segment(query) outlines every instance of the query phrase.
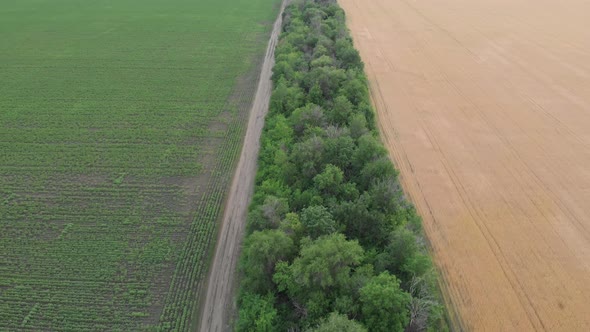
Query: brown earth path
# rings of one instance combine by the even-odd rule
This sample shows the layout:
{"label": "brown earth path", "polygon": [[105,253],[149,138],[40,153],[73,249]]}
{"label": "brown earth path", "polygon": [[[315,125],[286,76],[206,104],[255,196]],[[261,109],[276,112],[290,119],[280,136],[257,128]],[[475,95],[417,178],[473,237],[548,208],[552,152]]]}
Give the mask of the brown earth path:
{"label": "brown earth path", "polygon": [[235,309],[236,270],[246,220],[247,210],[253,190],[259,149],[260,145],[259,139],[264,125],[264,119],[268,109],[272,87],[271,76],[274,63],[274,52],[282,26],[282,13],[285,5],[283,1],[277,20],[274,24],[262,67],[255,97],[252,106],[240,157],[228,196],[214,255],[208,278],[207,287],[200,311],[199,330],[203,332],[231,331],[231,319]]}
{"label": "brown earth path", "polygon": [[590,331],[590,33],[589,24],[590,2],[579,0],[554,1],[538,0],[338,0],[347,13],[349,25],[366,66],[383,138],[401,173],[404,187],[421,214],[436,262],[442,274],[446,300],[452,304],[454,323],[458,329],[478,331]]}

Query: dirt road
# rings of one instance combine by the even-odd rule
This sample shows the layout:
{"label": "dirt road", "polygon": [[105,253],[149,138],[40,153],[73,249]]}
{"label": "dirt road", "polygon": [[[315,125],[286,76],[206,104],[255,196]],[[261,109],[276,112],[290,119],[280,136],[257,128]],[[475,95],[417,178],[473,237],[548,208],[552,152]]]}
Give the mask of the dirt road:
{"label": "dirt road", "polygon": [[239,256],[248,207],[253,190],[259,147],[259,140],[264,123],[264,118],[267,112],[272,88],[271,76],[274,63],[274,51],[281,30],[282,20],[283,4],[273,28],[262,67],[258,86],[251,110],[246,133],[240,157],[229,193],[213,260],[211,265],[205,299],[201,311],[200,326],[199,330],[203,332],[226,331],[231,331],[230,320],[234,307],[236,276],[236,268]]}
{"label": "dirt road", "polygon": [[542,0],[338,0],[347,13],[349,25],[366,66],[383,137],[396,164],[400,168],[405,189],[419,209],[438,265],[443,275],[446,298],[456,309],[455,323],[464,329],[478,331],[590,331],[590,150],[590,30],[587,25],[590,2],[579,0],[554,1]]}

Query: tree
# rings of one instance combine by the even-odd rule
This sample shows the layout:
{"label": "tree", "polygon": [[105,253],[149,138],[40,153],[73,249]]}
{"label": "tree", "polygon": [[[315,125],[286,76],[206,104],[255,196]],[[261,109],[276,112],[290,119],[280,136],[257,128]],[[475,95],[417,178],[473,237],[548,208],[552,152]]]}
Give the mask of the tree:
{"label": "tree", "polygon": [[346,96],[340,95],[334,99],[332,108],[329,113],[328,111],[329,119],[333,124],[337,125],[342,126],[346,125],[348,121],[352,114],[353,109],[353,105]]}
{"label": "tree", "polygon": [[[303,79],[304,88],[310,89],[316,84],[318,84],[325,99],[331,99],[335,97],[341,85],[346,81],[347,77],[346,73],[343,69],[339,69],[335,67],[317,67],[308,72]],[[341,94],[346,95],[346,92]]]}
{"label": "tree", "polygon": [[[262,190],[259,190],[253,199],[255,208],[250,211],[247,218],[247,234],[257,230],[274,229],[278,228],[280,222],[285,215],[289,210],[287,199],[282,197],[280,198],[272,194],[282,194],[287,195],[287,193],[280,190],[280,187],[273,186],[268,188],[271,192],[268,194]],[[259,187],[263,187],[264,184],[270,185],[278,183],[275,181],[267,180]],[[265,200],[260,205],[260,201],[263,199]]]}
{"label": "tree", "polygon": [[301,187],[306,188],[316,174],[317,175],[323,167],[324,151],[324,141],[321,137],[313,135],[302,142],[295,144],[291,152],[290,160],[297,168],[300,178],[296,180],[301,183]]}
{"label": "tree", "polygon": [[359,323],[353,320],[348,319],[345,315],[340,314],[336,312],[333,312],[316,327],[307,332],[365,332],[368,330]]}
{"label": "tree", "polygon": [[394,276],[384,272],[379,275],[371,279],[360,291],[360,298],[362,305],[362,320],[370,331],[397,332],[404,331],[409,322],[409,308],[411,301],[411,295],[401,290],[399,280]]}
{"label": "tree", "polygon": [[304,53],[296,49],[292,44],[285,42],[280,42],[275,52],[275,56],[276,62],[273,68],[273,73],[272,78],[273,82],[279,82],[283,77],[287,82],[294,83],[298,83],[303,76],[302,72],[307,71],[309,65],[306,60]]}
{"label": "tree", "polygon": [[272,281],[272,277],[276,263],[281,260],[287,260],[295,251],[295,247],[292,239],[280,230],[266,230],[254,232],[245,239],[242,256],[241,266],[244,276],[242,280],[242,284],[243,288],[249,291],[263,293],[274,288]]}
{"label": "tree", "polygon": [[[323,158],[324,162],[333,164],[341,169],[346,174],[351,174],[353,158],[356,152],[356,146],[354,141],[350,135],[348,130],[342,130],[340,135],[326,137],[324,141],[325,152]],[[325,133],[329,133],[327,129]]]}
{"label": "tree", "polygon": [[264,129],[265,133],[263,139],[263,143],[266,145],[275,145],[281,147],[286,147],[291,145],[293,141],[294,137],[294,132],[287,119],[283,114],[279,114],[268,119]]}
{"label": "tree", "polygon": [[386,150],[378,139],[373,136],[373,135],[369,133],[362,136],[358,139],[358,147],[355,151],[353,158],[354,159],[353,163],[357,172],[363,169],[366,163],[387,155],[387,151]]}
{"label": "tree", "polygon": [[309,103],[318,104],[318,105],[323,103],[324,97],[322,90],[319,83],[317,81],[309,90],[307,97],[307,99]]}
{"label": "tree", "polygon": [[287,81],[282,78],[277,84],[271,96],[269,110],[273,112],[284,114],[287,116],[294,110],[302,105],[305,98],[303,92],[299,87],[292,86],[288,86]]}
{"label": "tree", "polygon": [[372,185],[369,190],[369,192],[372,198],[372,208],[379,211],[389,214],[394,214],[400,210],[403,210],[407,204],[407,201],[405,200],[401,186],[395,175],[384,179],[377,179]]}
{"label": "tree", "polygon": [[334,310],[334,301],[340,296],[351,294],[353,282],[354,270],[363,259],[364,253],[357,241],[347,241],[342,234],[335,233],[313,240],[306,238],[302,239],[300,254],[291,265],[285,262],[277,263],[273,280],[280,292],[284,292],[288,295],[293,306],[292,310],[297,318],[300,326],[308,326],[317,322],[321,317]]}
{"label": "tree", "polygon": [[363,69],[363,66],[360,55],[353,45],[349,38],[343,38],[336,41],[335,46],[335,53],[336,57],[341,63],[341,68],[348,69],[350,68]]}
{"label": "tree", "polygon": [[359,114],[363,114],[367,120],[367,127],[370,131],[371,130],[375,129],[375,114],[370,104],[368,99],[363,101],[357,104],[356,109]]}
{"label": "tree", "polygon": [[327,36],[323,35],[319,36],[319,37],[313,52],[313,59],[316,59],[324,55],[332,56],[331,55],[331,51],[334,43],[332,39]]}
{"label": "tree", "polygon": [[399,227],[393,231],[389,237],[388,242],[382,253],[378,255],[375,265],[378,271],[388,271],[402,278],[402,281],[408,281],[412,276],[407,274],[406,270],[408,265],[413,261],[415,256],[420,254],[418,244],[416,241],[416,236],[404,227]]}
{"label": "tree", "polygon": [[262,212],[263,217],[267,219],[272,226],[277,226],[289,210],[288,204],[285,199],[280,199],[274,196],[268,196],[265,200],[263,205],[260,207]]}
{"label": "tree", "polygon": [[304,229],[299,217],[296,213],[287,213],[287,214],[280,224],[279,229],[283,231],[287,235],[291,237],[296,245],[298,244],[303,234]]}
{"label": "tree", "polygon": [[387,178],[397,179],[396,178],[398,174],[394,168],[391,162],[387,156],[383,156],[373,160],[367,162],[361,170],[358,183],[362,185],[362,188],[367,189],[374,183],[378,181],[382,181]]}
{"label": "tree", "polygon": [[[360,295],[360,289],[365,286],[370,279],[375,275],[373,267],[371,264],[364,264],[354,268],[354,271],[351,275],[350,280],[340,289],[333,302],[333,310],[346,315],[349,317],[361,317],[361,304],[359,299]],[[368,260],[364,257],[364,261]],[[368,251],[366,255],[370,254]]]}
{"label": "tree", "polygon": [[257,184],[264,180],[273,179],[284,179],[288,176],[290,171],[293,167],[288,160],[288,147],[291,146],[294,139],[294,132],[283,114],[278,114],[271,117],[267,120],[264,130],[264,134],[261,137],[261,147],[259,157],[259,168],[256,176]]}
{"label": "tree", "polygon": [[285,205],[286,203],[286,199],[290,197],[291,191],[290,187],[285,184],[281,179],[271,178],[265,179],[262,182],[257,173],[257,180],[258,184],[257,189],[252,201],[252,206],[256,206],[260,207],[260,205],[264,204],[268,197],[269,196],[274,196],[281,199],[285,199]]}
{"label": "tree", "polygon": [[312,68],[322,67],[327,66],[333,66],[333,60],[330,56],[325,55],[318,57],[318,58],[311,61],[310,66]]}
{"label": "tree", "polygon": [[[343,234],[336,233],[324,236],[315,240],[307,239],[302,239],[300,254],[289,267],[288,272],[282,270],[283,275],[274,278],[280,290],[287,290],[294,297],[301,297],[310,291],[319,290],[325,290],[336,287],[340,285],[346,285],[349,280],[352,269],[360,264],[364,254],[364,251],[357,241],[347,241]],[[286,272],[290,275],[284,278]]]}
{"label": "tree", "polygon": [[344,178],[344,174],[341,169],[334,165],[328,164],[322,173],[315,176],[313,180],[315,187],[318,191],[324,195],[332,195],[334,196],[339,195],[342,188],[340,188],[343,183]]}
{"label": "tree", "polygon": [[422,252],[423,249],[419,244],[414,233],[404,227],[400,227],[391,232],[388,243],[381,254],[378,255],[376,261],[376,269],[379,271],[387,271],[399,277],[405,285],[413,278],[422,276],[432,269],[432,265],[428,256]]}
{"label": "tree", "polygon": [[360,74],[358,74],[353,70],[348,70],[349,74],[344,76],[348,77],[343,81],[339,94],[344,95],[355,105],[360,105],[360,103],[369,101],[368,95],[369,96],[366,84],[363,80],[359,79]]}
{"label": "tree", "polygon": [[[294,81],[297,73],[289,62],[285,60],[277,61],[274,66],[273,69],[272,79],[276,81],[280,79],[283,79],[287,81]],[[283,89],[284,85],[282,86],[277,86],[277,88]]]}
{"label": "tree", "polygon": [[[318,43],[314,49],[313,52],[313,59],[317,59],[322,57],[325,56],[329,56],[329,51],[327,47],[322,43],[324,42],[318,42]],[[322,41],[326,39],[327,38],[322,38]]]}
{"label": "tree", "polygon": [[350,129],[351,135],[354,139],[357,139],[368,132],[367,120],[366,119],[365,115],[361,113],[356,113],[358,114],[353,115],[349,125]]}
{"label": "tree", "polygon": [[[432,291],[435,275],[430,275],[429,278],[413,277],[410,283],[409,291],[412,296],[412,299],[410,305],[410,321],[408,327],[406,328],[406,332],[420,332],[428,330],[429,320],[433,319],[434,322],[442,320],[443,309],[434,296]],[[438,326],[437,331],[441,331],[446,330],[444,326]]]}
{"label": "tree", "polygon": [[236,328],[237,331],[259,332],[270,332],[275,330],[275,328],[277,317],[277,312],[274,306],[274,298],[271,294],[264,296],[248,292],[240,296],[239,316]]}
{"label": "tree", "polygon": [[365,192],[356,199],[349,201],[342,201],[333,211],[335,218],[345,226],[345,233],[350,238],[358,239],[363,246],[370,247],[378,247],[382,245],[386,242],[390,231],[387,220],[383,214],[378,211],[374,211],[371,207],[371,196]]}
{"label": "tree", "polygon": [[296,135],[301,136],[306,128],[313,127],[324,127],[326,123],[324,112],[322,108],[314,104],[309,104],[304,107],[299,108],[294,111],[289,119]]}
{"label": "tree", "polygon": [[316,190],[322,195],[324,204],[322,204],[332,210],[341,200],[354,200],[358,198],[359,193],[355,183],[351,182],[346,182],[345,179],[344,172],[337,166],[329,164],[325,167],[324,171],[317,175],[313,179],[315,191]]}
{"label": "tree", "polygon": [[324,205],[324,199],[314,186],[304,190],[296,189],[293,193],[292,197],[291,206],[294,211],[299,211],[307,207],[317,205]]}
{"label": "tree", "polygon": [[313,239],[320,237],[318,236],[327,235],[336,232],[337,228],[336,223],[331,214],[324,206],[310,206],[310,207],[303,209],[301,213],[301,223],[305,228],[306,234],[310,236]]}
{"label": "tree", "polygon": [[299,26],[290,28],[291,32],[285,36],[284,40],[290,43],[296,47],[300,51],[305,52],[308,45],[309,40],[308,38],[311,33],[310,28],[306,26],[304,22],[298,18],[294,19],[293,18],[293,22],[299,21],[302,23]]}

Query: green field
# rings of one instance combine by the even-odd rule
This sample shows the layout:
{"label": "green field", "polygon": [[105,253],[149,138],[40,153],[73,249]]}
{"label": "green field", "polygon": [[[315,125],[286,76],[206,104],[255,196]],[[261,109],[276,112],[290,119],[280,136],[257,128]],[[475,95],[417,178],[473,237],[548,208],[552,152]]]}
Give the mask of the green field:
{"label": "green field", "polygon": [[244,133],[247,113],[256,85],[257,72],[280,0],[17,0],[0,4],[0,330],[126,331],[139,330],[187,330],[196,318],[198,294],[211,254],[223,201]]}

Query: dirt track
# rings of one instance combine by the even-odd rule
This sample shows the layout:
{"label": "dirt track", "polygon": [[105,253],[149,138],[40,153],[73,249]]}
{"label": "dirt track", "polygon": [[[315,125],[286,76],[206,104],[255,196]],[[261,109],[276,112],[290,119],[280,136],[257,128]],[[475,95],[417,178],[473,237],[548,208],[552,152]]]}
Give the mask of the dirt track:
{"label": "dirt track", "polygon": [[349,25],[366,66],[383,136],[401,173],[406,190],[419,209],[438,265],[443,275],[446,298],[456,308],[455,324],[467,330],[510,331],[546,330],[551,331],[590,331],[590,141],[590,30],[587,23],[590,3],[579,0],[557,1],[539,0],[338,0],[347,13]]}
{"label": "dirt track", "polygon": [[231,331],[230,319],[235,308],[234,299],[234,293],[236,281],[236,268],[239,256],[248,207],[253,190],[259,147],[259,140],[264,124],[264,118],[267,112],[272,88],[271,76],[274,63],[274,51],[280,33],[282,21],[283,4],[273,28],[262,67],[258,85],[250,113],[249,121],[240,157],[229,193],[213,260],[210,269],[205,299],[202,303],[199,330],[203,332]]}

